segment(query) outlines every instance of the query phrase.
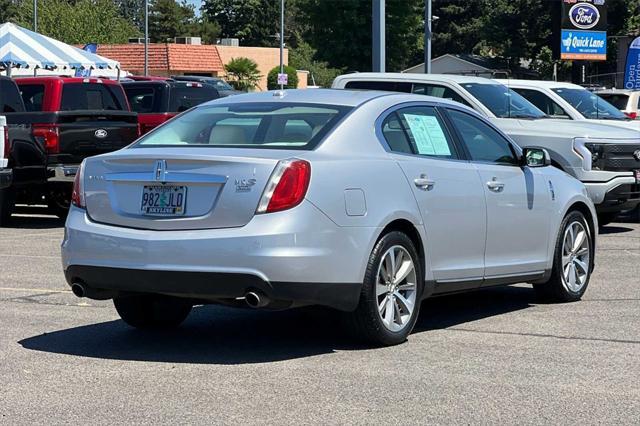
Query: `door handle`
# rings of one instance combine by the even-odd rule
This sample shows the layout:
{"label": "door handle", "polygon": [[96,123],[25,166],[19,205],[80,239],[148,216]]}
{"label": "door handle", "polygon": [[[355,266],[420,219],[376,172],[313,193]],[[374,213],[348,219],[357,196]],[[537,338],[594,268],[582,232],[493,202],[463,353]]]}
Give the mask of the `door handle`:
{"label": "door handle", "polygon": [[435,183],[435,181],[431,180],[426,177],[426,175],[422,175],[418,178],[414,179],[414,184],[419,188],[425,190],[430,190],[434,187]]}
{"label": "door handle", "polygon": [[492,180],[487,182],[486,184],[489,189],[490,190],[494,192],[501,192],[504,188],[504,183],[497,181],[495,177]]}

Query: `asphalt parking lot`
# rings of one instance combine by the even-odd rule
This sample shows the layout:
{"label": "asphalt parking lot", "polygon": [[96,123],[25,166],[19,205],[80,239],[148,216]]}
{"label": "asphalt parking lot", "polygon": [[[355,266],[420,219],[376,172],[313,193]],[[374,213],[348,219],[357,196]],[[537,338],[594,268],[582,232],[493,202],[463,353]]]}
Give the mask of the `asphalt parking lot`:
{"label": "asphalt parking lot", "polygon": [[515,286],[429,300],[425,302],[416,330],[405,345],[375,350],[353,344],[329,311],[310,309],[273,313],[215,307],[198,307],[180,329],[167,333],[144,333],[126,327],[109,303],[76,298],[69,292],[60,269],[59,246],[64,231],[59,220],[28,211],[16,218],[14,226],[0,231],[0,424],[121,423],[334,423],[557,424],[640,424],[640,224],[616,223],[604,229],[599,241],[596,270],[583,302],[563,305],[537,305],[531,287]]}

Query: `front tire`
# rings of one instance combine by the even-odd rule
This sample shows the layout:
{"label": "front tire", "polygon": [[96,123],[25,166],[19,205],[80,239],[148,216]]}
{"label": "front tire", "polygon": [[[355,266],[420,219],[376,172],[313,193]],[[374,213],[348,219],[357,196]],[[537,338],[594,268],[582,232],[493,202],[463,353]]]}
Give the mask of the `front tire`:
{"label": "front tire", "polygon": [[356,336],[376,345],[388,346],[403,343],[414,328],[419,313],[423,288],[423,277],[418,254],[410,238],[402,232],[393,231],[383,236],[377,243],[370,256],[364,279],[358,307],[350,315],[351,325]]}
{"label": "front tire", "polygon": [[571,211],[564,219],[561,225],[555,248],[553,267],[551,277],[546,283],[534,285],[535,290],[541,300],[545,302],[558,303],[579,301],[586,291],[590,280],[593,255],[593,242],[590,229],[584,215],[579,211]]}
{"label": "front tire", "polygon": [[138,295],[134,296],[128,296],[118,297],[114,299],[114,305],[122,320],[130,326],[141,329],[153,329],[158,330],[174,328],[180,325],[188,316],[192,308],[192,304],[185,300],[173,297],[160,295]]}
{"label": "front tire", "polygon": [[15,191],[11,188],[0,189],[0,226],[6,226],[10,223],[12,214],[14,209],[15,201]]}

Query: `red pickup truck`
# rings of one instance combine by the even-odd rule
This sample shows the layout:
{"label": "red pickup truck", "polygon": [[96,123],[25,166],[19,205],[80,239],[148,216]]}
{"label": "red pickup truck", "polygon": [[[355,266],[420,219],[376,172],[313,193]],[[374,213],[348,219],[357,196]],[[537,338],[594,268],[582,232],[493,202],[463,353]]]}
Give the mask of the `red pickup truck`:
{"label": "red pickup truck", "polygon": [[138,119],[140,124],[141,134],[146,133],[181,112],[207,101],[219,98],[221,94],[212,86],[196,82],[178,82],[170,79],[162,80],[158,79],[150,80],[147,76],[145,81],[134,81],[122,83],[132,110],[138,113]]}
{"label": "red pickup truck", "polygon": [[120,149],[134,141],[139,135],[137,114],[131,111],[121,84],[111,80],[94,78],[50,77],[15,78],[22,100],[23,110],[5,114],[10,127],[10,135],[22,129],[30,128],[30,140],[24,136],[19,143],[17,139],[9,141],[9,164],[13,172],[12,199],[19,203],[39,204],[46,201],[52,212],[62,217],[66,216],[70,202],[73,180],[80,163],[87,157]]}

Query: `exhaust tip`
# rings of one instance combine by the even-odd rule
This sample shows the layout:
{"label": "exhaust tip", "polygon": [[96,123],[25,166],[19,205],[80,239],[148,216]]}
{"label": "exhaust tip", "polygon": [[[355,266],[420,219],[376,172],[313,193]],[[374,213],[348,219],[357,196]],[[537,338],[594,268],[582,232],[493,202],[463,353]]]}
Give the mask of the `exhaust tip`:
{"label": "exhaust tip", "polygon": [[249,307],[254,308],[260,308],[264,307],[268,305],[269,301],[267,297],[257,292],[250,291],[245,294],[245,301]]}
{"label": "exhaust tip", "polygon": [[71,289],[74,295],[80,298],[84,297],[86,293],[84,286],[80,283],[76,283],[72,284]]}

